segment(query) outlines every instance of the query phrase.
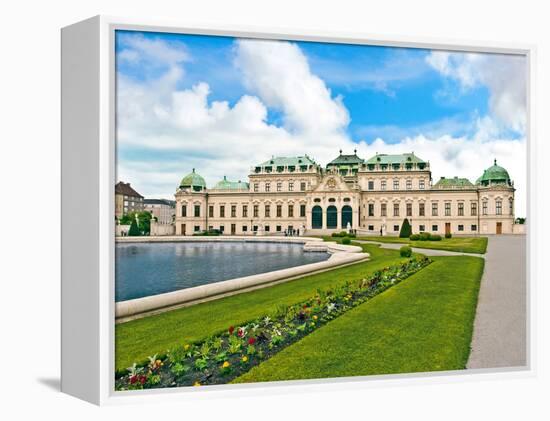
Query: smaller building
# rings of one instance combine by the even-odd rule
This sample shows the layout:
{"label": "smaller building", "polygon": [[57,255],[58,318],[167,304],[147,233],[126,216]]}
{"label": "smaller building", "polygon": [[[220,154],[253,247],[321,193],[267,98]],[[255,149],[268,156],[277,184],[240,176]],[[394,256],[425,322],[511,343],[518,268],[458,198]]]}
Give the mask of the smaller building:
{"label": "smaller building", "polygon": [[115,185],[115,218],[120,219],[124,215],[135,211],[139,212],[144,210],[144,197],[131,187],[130,183],[125,183],[121,181]]}
{"label": "smaller building", "polygon": [[162,225],[169,225],[174,223],[175,217],[175,201],[171,200],[163,199],[144,199],[144,210],[149,212],[156,218],[158,223]]}

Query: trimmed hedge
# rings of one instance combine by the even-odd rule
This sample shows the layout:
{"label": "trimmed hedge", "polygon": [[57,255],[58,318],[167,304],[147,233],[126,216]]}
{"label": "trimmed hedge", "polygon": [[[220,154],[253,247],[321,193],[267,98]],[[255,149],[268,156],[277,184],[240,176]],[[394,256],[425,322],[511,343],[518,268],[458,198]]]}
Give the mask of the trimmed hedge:
{"label": "trimmed hedge", "polygon": [[348,237],[344,237],[342,240],[342,244],[347,245],[349,245],[351,243],[351,239]]}
{"label": "trimmed hedge", "polygon": [[401,238],[408,238],[410,237],[412,233],[412,229],[410,224],[407,218],[405,218],[401,226],[401,228],[399,236]]}

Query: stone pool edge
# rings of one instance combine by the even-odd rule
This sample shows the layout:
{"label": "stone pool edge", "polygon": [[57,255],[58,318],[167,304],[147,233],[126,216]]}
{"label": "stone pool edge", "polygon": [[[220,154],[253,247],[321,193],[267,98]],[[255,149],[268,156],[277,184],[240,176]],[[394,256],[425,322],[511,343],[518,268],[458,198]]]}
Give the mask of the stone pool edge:
{"label": "stone pool edge", "polygon": [[296,279],[301,277],[368,260],[369,254],[363,252],[361,247],[340,244],[333,242],[326,242],[321,239],[312,237],[253,237],[243,236],[221,237],[196,237],[164,236],[162,237],[125,237],[117,238],[117,243],[162,242],[264,242],[285,243],[299,243],[304,244],[304,250],[314,252],[327,252],[331,254],[328,260],[269,272],[237,278],[161,294],[115,303],[115,321],[119,323],[182,307],[216,299],[226,296],[266,287]]}

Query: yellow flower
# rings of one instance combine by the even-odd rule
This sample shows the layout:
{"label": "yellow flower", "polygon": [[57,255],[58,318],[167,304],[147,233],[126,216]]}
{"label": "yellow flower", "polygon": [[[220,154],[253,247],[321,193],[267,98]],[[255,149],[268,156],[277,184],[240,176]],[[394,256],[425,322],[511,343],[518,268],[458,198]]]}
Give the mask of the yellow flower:
{"label": "yellow flower", "polygon": [[200,382],[196,381],[193,385],[194,386],[201,386]]}
{"label": "yellow flower", "polygon": [[189,344],[185,344],[184,346],[184,350],[188,351],[187,350],[191,347],[190,346]]}
{"label": "yellow flower", "polygon": [[242,359],[243,362],[247,362],[248,361],[248,357],[247,356],[243,356]]}
{"label": "yellow flower", "polygon": [[315,314],[313,317],[314,320],[317,320],[318,318],[317,314],[316,316]]}
{"label": "yellow flower", "polygon": [[228,368],[230,365],[231,364],[227,361],[225,361],[222,366],[222,368]]}

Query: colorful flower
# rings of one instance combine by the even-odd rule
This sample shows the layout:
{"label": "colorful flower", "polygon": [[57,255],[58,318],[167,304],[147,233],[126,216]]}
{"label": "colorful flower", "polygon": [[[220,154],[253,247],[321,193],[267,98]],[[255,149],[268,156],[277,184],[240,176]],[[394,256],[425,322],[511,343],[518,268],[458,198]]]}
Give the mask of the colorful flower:
{"label": "colorful flower", "polygon": [[190,346],[189,344],[185,344],[184,346],[184,350],[186,351],[189,350]]}
{"label": "colorful flower", "polygon": [[201,383],[197,381],[194,381],[196,382],[192,385],[195,386],[201,386]]}
{"label": "colorful flower", "polygon": [[253,345],[256,341],[257,340],[253,337],[250,337],[248,340],[248,344],[251,345]]}
{"label": "colorful flower", "polygon": [[318,318],[317,314],[316,316],[315,314],[313,317],[314,320],[317,320]]}
{"label": "colorful flower", "polygon": [[230,326],[228,330],[230,335],[232,335],[235,329],[234,326]]}
{"label": "colorful flower", "polygon": [[227,361],[225,361],[222,366],[222,368],[225,368],[223,369],[230,367],[230,363]]}
{"label": "colorful flower", "polygon": [[245,363],[248,361],[248,355],[247,357],[246,355],[242,357],[242,362]]}

